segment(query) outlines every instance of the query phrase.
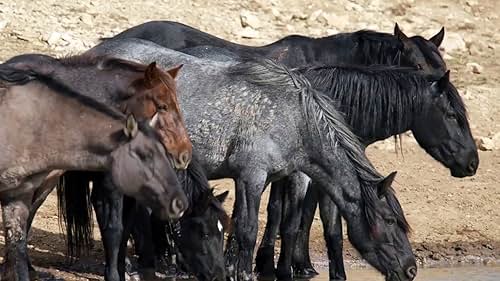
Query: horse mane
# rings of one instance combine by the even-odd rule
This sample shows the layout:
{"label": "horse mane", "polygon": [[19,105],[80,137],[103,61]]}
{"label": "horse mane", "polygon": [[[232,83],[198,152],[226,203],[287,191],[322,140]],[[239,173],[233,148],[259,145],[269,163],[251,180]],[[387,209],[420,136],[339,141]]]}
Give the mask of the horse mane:
{"label": "horse mane", "polygon": [[412,69],[393,66],[373,66],[364,68],[352,66],[315,66],[298,70],[309,78],[314,87],[325,93],[328,97],[335,101],[345,114],[348,122],[357,132],[361,136],[373,135],[383,129],[388,133],[398,130],[402,131],[408,127],[414,115],[422,110],[423,98],[422,92],[430,85],[425,78]]}
{"label": "horse mane", "polygon": [[99,102],[92,98],[81,94],[73,90],[69,87],[61,82],[54,79],[48,75],[38,73],[32,70],[20,70],[3,63],[0,67],[0,79],[14,85],[24,85],[33,81],[37,81],[45,85],[60,95],[77,100],[79,103],[92,108],[116,120],[124,120],[124,115],[120,112],[111,107]]}
{"label": "horse mane", "polygon": [[230,224],[230,219],[222,205],[213,194],[213,190],[210,186],[204,170],[197,156],[193,154],[191,162],[186,170],[177,171],[177,177],[183,188],[183,190],[187,197],[189,202],[190,208],[189,212],[193,212],[197,208],[203,208],[204,202],[214,207],[218,212],[225,228]]}
{"label": "horse mane", "polygon": [[[306,78],[300,73],[291,71],[283,65],[267,59],[242,62],[229,68],[229,75],[240,75],[252,83],[259,85],[269,85],[282,88],[279,92],[289,93],[291,86],[300,95],[303,113],[312,136],[316,132],[321,142],[326,144],[335,150],[338,146],[342,147],[355,169],[361,187],[366,219],[371,228],[376,226],[375,214],[379,214],[377,206],[379,200],[377,186],[384,178],[379,174],[367,158],[357,137],[349,128],[340,112],[335,109],[334,103],[329,97],[314,89]],[[398,221],[405,231],[409,231],[409,225],[405,218],[399,203],[392,188],[388,188],[386,198]]]}
{"label": "horse mane", "polygon": [[374,30],[360,30],[352,33],[343,33],[331,36],[326,38],[334,38],[343,37],[350,38],[355,41],[357,46],[361,51],[365,60],[364,65],[381,64],[396,65],[400,65],[400,57],[404,48],[403,43],[391,34],[373,31]]}

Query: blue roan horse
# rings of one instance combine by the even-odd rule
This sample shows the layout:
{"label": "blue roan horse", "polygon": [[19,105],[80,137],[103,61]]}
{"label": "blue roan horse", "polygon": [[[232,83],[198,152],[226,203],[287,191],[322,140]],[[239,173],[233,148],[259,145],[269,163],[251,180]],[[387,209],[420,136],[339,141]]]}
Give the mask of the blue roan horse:
{"label": "blue roan horse", "polygon": [[355,246],[371,264],[391,280],[413,280],[415,268],[415,261],[407,237],[408,226],[404,218],[403,213],[390,187],[393,177],[383,178],[373,168],[367,160],[357,139],[346,127],[342,118],[332,106],[328,98],[310,87],[309,82],[301,76],[269,61],[238,64],[213,62],[199,59],[160,47],[150,42],[130,39],[108,41],[90,50],[91,54],[116,56],[120,58],[141,61],[156,61],[163,67],[184,64],[177,87],[180,101],[193,144],[201,156],[201,161],[210,179],[226,177],[236,179],[236,203],[234,213],[234,237],[230,240],[226,253],[228,274],[241,280],[251,279],[253,249],[256,241],[258,208],[261,194],[266,184],[296,171],[303,171],[321,186],[339,207],[349,226]]}

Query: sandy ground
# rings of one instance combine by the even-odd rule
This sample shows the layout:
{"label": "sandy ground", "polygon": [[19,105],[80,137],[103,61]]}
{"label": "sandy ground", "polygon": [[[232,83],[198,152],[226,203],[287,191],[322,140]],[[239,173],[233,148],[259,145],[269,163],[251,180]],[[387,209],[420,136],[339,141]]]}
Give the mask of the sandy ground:
{"label": "sandy ground", "polygon": [[[411,240],[419,260],[426,266],[468,263],[491,263],[500,258],[500,131],[500,100],[495,96],[500,87],[500,19],[500,9],[495,0],[447,0],[439,1],[387,0],[341,0],[337,1],[265,0],[244,1],[224,0],[184,1],[180,0],[146,1],[95,0],[89,1],[40,1],[19,0],[15,1],[0,1],[0,61],[15,55],[30,52],[41,52],[54,55],[73,54],[95,45],[99,37],[112,35],[128,27],[150,20],[166,19],[179,21],[234,41],[254,45],[267,43],[292,33],[320,36],[366,28],[391,32],[396,21],[408,35],[419,34],[429,37],[445,25],[447,33],[444,44],[445,57],[452,74],[452,80],[459,89],[467,105],[474,136],[478,139],[488,137],[493,141],[492,150],[480,151],[480,167],[476,176],[463,179],[452,178],[446,170],[421,150],[410,135],[403,138],[403,155],[394,153],[394,143],[390,140],[378,143],[369,148],[368,154],[380,171],[386,174],[394,170],[399,171],[395,188],[413,229]],[[34,264],[52,280],[101,280],[103,251],[98,240],[90,256],[69,267],[64,261],[64,239],[59,233],[56,201],[53,194],[39,212],[35,220],[30,246]],[[322,240],[322,230],[317,216],[312,237],[313,259],[318,262],[325,261],[325,249]],[[240,19],[241,12],[256,16],[250,28],[243,28]],[[219,190],[231,190],[231,200],[234,192],[231,180],[214,181]],[[358,264],[355,251],[348,247],[345,254],[351,264]],[[262,204],[260,220],[262,231],[265,221],[266,192]],[[470,62],[480,65],[479,74],[472,72]],[[232,201],[226,205],[229,211]]]}

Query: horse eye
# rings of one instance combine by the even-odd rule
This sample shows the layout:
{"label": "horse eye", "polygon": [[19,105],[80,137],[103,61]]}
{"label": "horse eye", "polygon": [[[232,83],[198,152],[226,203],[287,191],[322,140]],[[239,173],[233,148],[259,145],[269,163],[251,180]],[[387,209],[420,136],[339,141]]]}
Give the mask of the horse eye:
{"label": "horse eye", "polygon": [[168,108],[166,104],[162,104],[158,106],[158,110],[161,111],[167,111]]}
{"label": "horse eye", "polygon": [[448,119],[455,120],[456,120],[456,114],[454,113],[447,113],[447,115],[446,115]]}
{"label": "horse eye", "polygon": [[417,68],[418,70],[422,70],[423,68],[421,64],[417,64]]}
{"label": "horse eye", "polygon": [[387,220],[386,218],[386,223],[391,226],[395,224],[396,222],[397,221],[393,218],[388,218]]}

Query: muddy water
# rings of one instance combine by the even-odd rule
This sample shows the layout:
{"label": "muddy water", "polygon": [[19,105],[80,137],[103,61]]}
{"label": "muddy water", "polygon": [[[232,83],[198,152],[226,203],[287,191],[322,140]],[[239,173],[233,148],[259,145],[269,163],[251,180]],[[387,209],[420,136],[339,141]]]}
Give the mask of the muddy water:
{"label": "muddy water", "polygon": [[[480,266],[476,267],[464,267],[442,268],[419,268],[417,277],[414,281],[500,281],[500,266]],[[368,269],[352,269],[347,271],[347,276],[349,281],[384,281],[384,278],[376,271]],[[328,281],[328,273],[323,271],[319,277],[312,279],[314,281]]]}

